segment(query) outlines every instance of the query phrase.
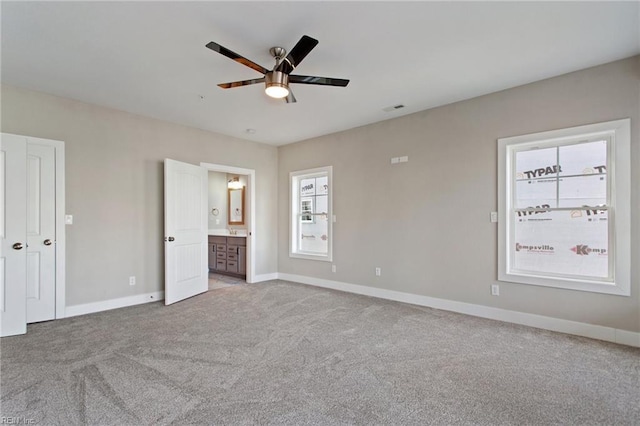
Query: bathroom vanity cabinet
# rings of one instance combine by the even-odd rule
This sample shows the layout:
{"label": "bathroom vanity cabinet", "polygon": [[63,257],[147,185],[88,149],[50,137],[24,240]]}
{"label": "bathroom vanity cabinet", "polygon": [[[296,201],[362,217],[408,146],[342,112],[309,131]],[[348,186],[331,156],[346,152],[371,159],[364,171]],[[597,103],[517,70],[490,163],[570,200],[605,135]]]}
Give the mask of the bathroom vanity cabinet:
{"label": "bathroom vanity cabinet", "polygon": [[209,269],[213,272],[240,277],[246,278],[246,237],[242,236],[210,236],[208,238],[208,259]]}

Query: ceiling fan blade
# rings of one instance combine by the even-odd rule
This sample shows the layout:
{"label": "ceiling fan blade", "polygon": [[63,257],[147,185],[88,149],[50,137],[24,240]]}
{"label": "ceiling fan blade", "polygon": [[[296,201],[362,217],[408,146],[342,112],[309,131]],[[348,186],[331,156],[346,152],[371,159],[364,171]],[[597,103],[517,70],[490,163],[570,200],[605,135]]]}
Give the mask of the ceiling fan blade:
{"label": "ceiling fan blade", "polygon": [[288,96],[284,98],[287,104],[288,103],[296,103],[297,101],[294,95],[293,96],[293,92],[289,89],[289,94]]}
{"label": "ceiling fan blade", "polygon": [[293,71],[308,54],[319,42],[315,39],[306,35],[304,35],[292,49],[283,61],[278,66],[277,70],[288,74]]}
{"label": "ceiling fan blade", "polygon": [[227,57],[237,62],[255,70],[265,75],[269,70],[238,54],[212,41],[206,45],[206,47]]}
{"label": "ceiling fan blade", "polygon": [[289,82],[292,83],[306,84],[331,86],[346,87],[350,81],[346,79],[329,78],[325,77],[295,75],[289,75]]}
{"label": "ceiling fan blade", "polygon": [[224,89],[225,89],[244,86],[249,85],[266,82],[264,77],[262,78],[248,80],[225,83],[218,84],[218,86]]}

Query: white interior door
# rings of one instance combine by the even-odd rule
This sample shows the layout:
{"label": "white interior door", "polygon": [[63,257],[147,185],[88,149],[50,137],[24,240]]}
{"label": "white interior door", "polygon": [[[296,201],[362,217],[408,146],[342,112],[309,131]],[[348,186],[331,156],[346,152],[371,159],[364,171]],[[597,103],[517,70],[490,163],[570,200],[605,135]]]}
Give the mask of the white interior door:
{"label": "white interior door", "polygon": [[165,159],[164,205],[165,213],[165,306],[204,292],[208,290],[207,224],[208,196],[208,177],[206,169],[195,165],[184,163],[169,159]]}
{"label": "white interior door", "polygon": [[55,318],[56,265],[55,204],[55,147],[51,145],[45,145],[29,142],[27,146],[27,246],[27,272],[26,281],[27,313],[27,323],[51,320]]}
{"label": "white interior door", "polygon": [[26,138],[13,135],[2,134],[0,154],[0,234],[1,244],[0,267],[0,335],[7,336],[26,333],[26,265],[27,261],[26,220],[27,203],[26,178],[26,163],[27,147]]}

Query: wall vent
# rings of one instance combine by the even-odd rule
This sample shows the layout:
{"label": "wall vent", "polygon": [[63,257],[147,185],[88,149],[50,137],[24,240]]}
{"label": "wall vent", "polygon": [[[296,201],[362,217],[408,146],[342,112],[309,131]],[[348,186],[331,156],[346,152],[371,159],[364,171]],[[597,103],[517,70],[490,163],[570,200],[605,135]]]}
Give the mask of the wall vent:
{"label": "wall vent", "polygon": [[400,109],[404,108],[405,106],[401,104],[397,104],[399,105],[390,106],[382,109],[384,110],[382,111],[389,112]]}

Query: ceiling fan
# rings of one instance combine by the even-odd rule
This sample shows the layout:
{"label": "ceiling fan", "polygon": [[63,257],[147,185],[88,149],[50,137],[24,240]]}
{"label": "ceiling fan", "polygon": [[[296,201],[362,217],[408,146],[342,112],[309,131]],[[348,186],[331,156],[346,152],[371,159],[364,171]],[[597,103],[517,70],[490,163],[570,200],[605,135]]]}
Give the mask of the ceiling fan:
{"label": "ceiling fan", "polygon": [[227,89],[265,82],[265,93],[274,98],[284,98],[287,103],[293,103],[297,100],[288,86],[292,83],[345,87],[350,80],[324,77],[296,75],[290,74],[319,42],[315,39],[304,34],[285,58],[286,50],[281,47],[273,47],[269,50],[276,62],[274,68],[270,70],[212,41],[208,43],[206,47],[250,68],[263,74],[261,78],[218,84],[220,88]]}

